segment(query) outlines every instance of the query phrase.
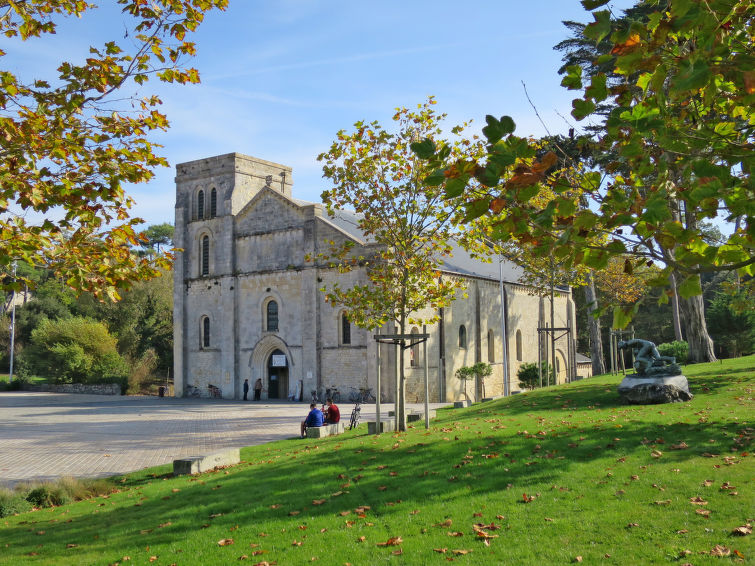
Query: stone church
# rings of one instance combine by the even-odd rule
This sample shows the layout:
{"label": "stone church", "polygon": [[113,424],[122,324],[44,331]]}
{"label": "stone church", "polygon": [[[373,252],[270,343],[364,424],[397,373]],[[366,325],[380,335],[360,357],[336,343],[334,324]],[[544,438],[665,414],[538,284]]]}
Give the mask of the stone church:
{"label": "stone church", "polygon": [[[182,397],[195,387],[203,397],[213,392],[227,399],[241,399],[247,378],[251,387],[261,378],[264,399],[311,399],[311,392],[336,386],[345,401],[351,391],[366,387],[376,390],[378,349],[374,334],[396,332],[391,326],[372,333],[350,324],[346,312],[327,303],[320,288],[339,278],[341,285],[365,280],[364,271],[340,274],[335,270],[306,260],[307,253],[314,256],[331,241],[353,240],[357,247],[366,245],[354,212],[338,211],[331,217],[323,205],[299,200],[292,195],[292,168],[236,153],[177,164],[174,246],[184,250],[176,255],[174,271],[174,312],[175,394]],[[519,281],[523,270],[508,261],[481,262],[459,249],[443,264],[442,277],[463,278],[467,293],[439,312],[440,322],[428,326],[427,357],[430,402],[465,399],[465,384],[454,376],[457,369],[481,361],[491,363],[494,373],[478,384],[467,384],[467,394],[472,400],[504,394],[504,359],[508,370],[510,391],[518,391],[517,370],[522,363],[538,361],[538,348],[545,349],[544,332],[537,332],[550,322],[550,301]],[[560,289],[555,298],[556,364],[559,383],[576,377],[575,310],[569,289]],[[415,345],[405,354],[408,402],[424,402],[424,348]],[[385,401],[395,399],[396,347],[380,345],[381,389]],[[421,334],[422,327],[407,330]]]}

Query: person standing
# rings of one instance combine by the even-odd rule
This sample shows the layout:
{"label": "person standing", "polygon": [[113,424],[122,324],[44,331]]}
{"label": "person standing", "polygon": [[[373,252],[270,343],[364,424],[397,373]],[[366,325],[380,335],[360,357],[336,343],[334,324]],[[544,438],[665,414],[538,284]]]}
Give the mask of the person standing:
{"label": "person standing", "polygon": [[244,380],[243,389],[243,400],[246,401],[248,400],[249,384],[248,378]]}
{"label": "person standing", "polygon": [[261,378],[258,378],[255,383],[254,388],[254,400],[258,402],[261,398],[262,385],[262,381]]}

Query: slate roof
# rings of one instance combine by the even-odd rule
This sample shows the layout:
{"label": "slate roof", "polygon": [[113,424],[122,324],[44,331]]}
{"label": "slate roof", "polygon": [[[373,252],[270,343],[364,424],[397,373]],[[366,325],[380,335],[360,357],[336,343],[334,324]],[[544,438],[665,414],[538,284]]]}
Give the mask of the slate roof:
{"label": "slate roof", "polygon": [[[498,281],[500,276],[499,260],[497,256],[492,257],[492,262],[488,263],[473,257],[465,250],[458,245],[454,243],[451,257],[445,257],[443,270],[455,274],[477,277]],[[331,215],[325,210],[322,218],[359,241],[369,243],[370,239],[365,236],[358,226],[360,215],[352,211],[338,209]],[[511,261],[504,259],[502,263],[502,274],[504,282],[517,283],[524,274],[524,269]],[[308,202],[296,200],[299,205],[312,205]]]}

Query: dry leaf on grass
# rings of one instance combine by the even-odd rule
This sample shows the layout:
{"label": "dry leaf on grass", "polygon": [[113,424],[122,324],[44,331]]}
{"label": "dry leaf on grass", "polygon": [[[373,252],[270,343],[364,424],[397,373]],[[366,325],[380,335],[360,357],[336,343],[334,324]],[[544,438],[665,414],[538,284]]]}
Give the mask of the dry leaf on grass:
{"label": "dry leaf on grass", "polygon": [[696,514],[697,514],[701,515],[707,518],[709,517],[711,512],[710,510],[702,509],[697,509],[695,510]]}
{"label": "dry leaf on grass", "polygon": [[734,529],[733,528],[732,535],[745,536],[752,534],[752,525],[749,523],[745,524]]}
{"label": "dry leaf on grass", "polygon": [[717,545],[710,551],[710,555],[715,556],[722,557],[729,556],[732,552],[726,547],[721,545]]}
{"label": "dry leaf on grass", "polygon": [[387,540],[388,541],[377,543],[377,546],[385,547],[390,546],[396,546],[400,545],[403,541],[401,537],[392,537]]}
{"label": "dry leaf on grass", "polygon": [[229,539],[222,539],[218,541],[217,540],[217,545],[220,546],[226,546],[234,544],[234,540],[231,538],[227,538]]}
{"label": "dry leaf on grass", "polygon": [[708,504],[708,502],[697,495],[696,497],[690,498],[690,502],[695,505],[701,505],[703,506]]}
{"label": "dry leaf on grass", "polygon": [[441,523],[434,524],[433,526],[445,527],[449,527],[453,524],[452,519],[451,520],[450,518],[445,521]]}
{"label": "dry leaf on grass", "polygon": [[454,531],[450,531],[446,533],[448,534],[446,535],[454,537],[459,537],[463,536],[463,534],[462,532]]}

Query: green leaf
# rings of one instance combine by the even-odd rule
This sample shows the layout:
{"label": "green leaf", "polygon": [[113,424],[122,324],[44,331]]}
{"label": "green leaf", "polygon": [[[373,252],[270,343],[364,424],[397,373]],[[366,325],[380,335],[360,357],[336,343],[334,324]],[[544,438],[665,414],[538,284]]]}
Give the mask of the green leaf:
{"label": "green leaf", "polygon": [[515,129],[515,124],[512,118],[508,116],[504,116],[499,120],[491,115],[487,115],[486,118],[487,125],[482,130],[487,139],[490,144],[494,144],[501,140],[504,136],[512,133]]}
{"label": "green leaf", "polygon": [[561,86],[565,87],[571,90],[577,90],[582,88],[582,69],[580,65],[571,65],[566,67],[566,75],[561,82]]}
{"label": "green leaf", "polygon": [[671,90],[679,94],[683,94],[688,91],[693,90],[697,90],[705,86],[708,82],[712,75],[708,64],[705,60],[700,58],[693,61],[683,59],[680,63],[680,73],[672,83]]}
{"label": "green leaf", "polygon": [[445,189],[446,197],[453,198],[457,197],[463,193],[466,186],[466,181],[461,178],[452,178],[447,181]]}
{"label": "green leaf", "polygon": [[632,320],[637,311],[639,310],[640,302],[638,302],[629,307],[615,307],[613,311],[613,329],[624,329]]}
{"label": "green leaf", "polygon": [[592,13],[595,21],[585,27],[583,34],[586,38],[594,40],[596,44],[598,43],[611,33],[611,27],[610,12],[606,10]]}
{"label": "green leaf", "polygon": [[677,291],[680,297],[684,298],[688,298],[702,294],[702,290],[699,275],[692,275],[683,280],[677,287]]}
{"label": "green leaf", "polygon": [[596,107],[594,102],[592,100],[576,99],[572,101],[573,109],[571,113],[574,118],[578,120],[581,120],[592,113],[593,113]]}
{"label": "green leaf", "polygon": [[446,178],[445,177],[443,170],[439,169],[434,171],[425,177],[423,183],[427,186],[438,186],[442,185]]}
{"label": "green leaf", "polygon": [[434,142],[431,139],[427,138],[419,142],[414,142],[410,144],[412,150],[420,159],[429,160],[434,156],[436,149]]}
{"label": "green leaf", "polygon": [[581,0],[581,3],[585,9],[591,11],[595,9],[608,3],[611,0]]}
{"label": "green leaf", "polygon": [[465,212],[464,220],[468,222],[477,218],[485,214],[489,209],[489,200],[485,199],[480,199],[471,202],[467,204]]}
{"label": "green leaf", "polygon": [[608,94],[606,83],[606,74],[600,73],[592,77],[590,86],[585,91],[585,96],[593,99],[597,102],[603,101],[607,98]]}

